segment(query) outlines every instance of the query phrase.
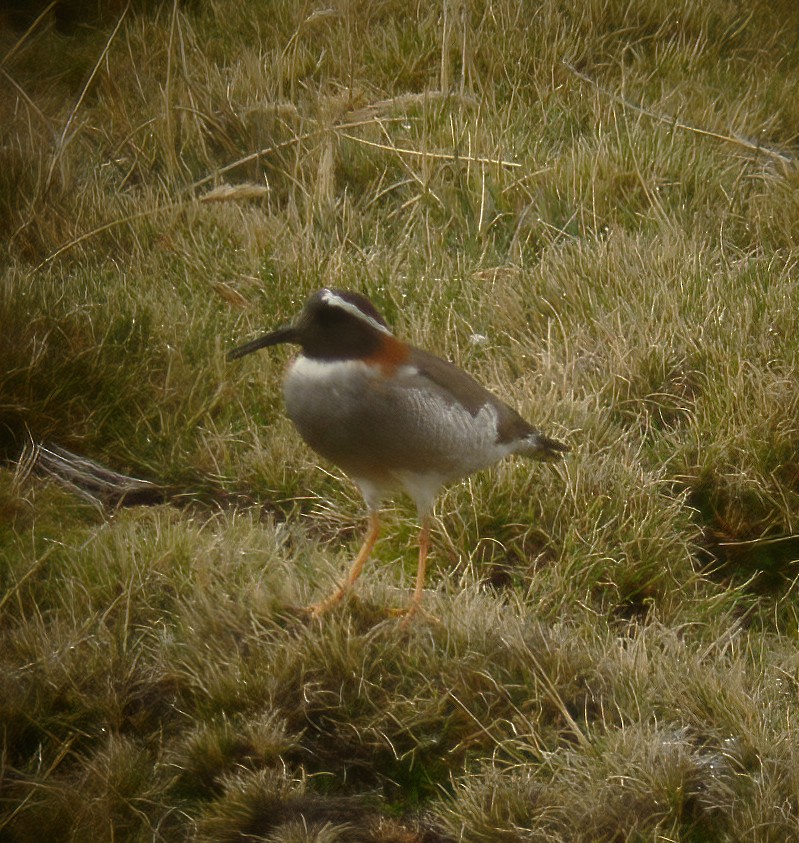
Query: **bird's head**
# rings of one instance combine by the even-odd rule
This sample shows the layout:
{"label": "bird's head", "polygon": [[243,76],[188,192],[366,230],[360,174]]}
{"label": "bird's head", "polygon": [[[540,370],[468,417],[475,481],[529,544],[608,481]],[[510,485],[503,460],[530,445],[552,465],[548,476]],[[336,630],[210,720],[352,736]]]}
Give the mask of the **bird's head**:
{"label": "bird's head", "polygon": [[280,328],[234,349],[228,353],[228,360],[237,359],[261,348],[284,343],[299,344],[306,356],[318,359],[348,359],[367,358],[377,353],[387,337],[392,336],[386,322],[368,298],[356,292],[325,288],[310,296],[295,323]]}

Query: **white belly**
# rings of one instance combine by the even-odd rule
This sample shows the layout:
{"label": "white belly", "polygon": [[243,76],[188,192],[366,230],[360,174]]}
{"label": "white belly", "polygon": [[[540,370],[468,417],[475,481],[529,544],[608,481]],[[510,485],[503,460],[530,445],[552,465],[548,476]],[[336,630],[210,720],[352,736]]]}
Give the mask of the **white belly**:
{"label": "white belly", "polygon": [[[423,389],[416,369],[399,367],[391,377],[386,377],[380,369],[357,361],[319,361],[300,356],[290,364],[284,383],[284,393],[288,415],[311,447],[341,468],[358,482],[362,480],[386,489],[393,485],[402,487],[420,504],[420,497],[431,497],[440,485],[489,465],[512,451],[510,443],[497,443],[497,412],[489,403],[474,415],[437,389]],[[433,489],[429,495],[422,489]]]}

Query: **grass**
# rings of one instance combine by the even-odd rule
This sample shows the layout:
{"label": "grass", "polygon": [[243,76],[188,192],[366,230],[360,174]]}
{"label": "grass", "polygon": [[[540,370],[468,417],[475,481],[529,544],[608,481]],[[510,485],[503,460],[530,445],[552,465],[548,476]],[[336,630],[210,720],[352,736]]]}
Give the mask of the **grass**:
{"label": "grass", "polygon": [[[637,0],[522,6],[508,2],[327,4],[142,3],[110,4],[101,19],[77,1],[28,23],[19,12],[0,24],[0,314],[0,837],[11,840],[517,841],[786,841],[799,839],[796,612],[799,492],[799,170],[797,166],[799,15],[792,4]],[[458,362],[574,451],[555,467],[508,461],[448,489],[438,503],[424,618],[404,632],[390,616],[413,585],[415,526],[409,507],[398,501],[355,596],[317,624],[298,611],[337,581],[362,536],[362,504],[347,479],[306,450],[283,413],[279,387],[285,351],[226,364],[229,347],[293,317],[308,294],[325,284],[358,289],[372,298],[399,335]],[[49,443],[164,488],[166,503],[116,508],[77,496],[31,462],[36,443]]]}

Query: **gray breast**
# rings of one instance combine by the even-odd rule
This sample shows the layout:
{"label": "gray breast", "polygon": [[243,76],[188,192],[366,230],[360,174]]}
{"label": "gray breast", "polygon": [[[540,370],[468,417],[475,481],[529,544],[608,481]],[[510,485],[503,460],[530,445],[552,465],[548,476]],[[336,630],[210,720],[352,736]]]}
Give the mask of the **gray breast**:
{"label": "gray breast", "polygon": [[472,413],[439,390],[423,388],[416,371],[399,369],[396,377],[385,378],[380,371],[358,361],[316,361],[301,356],[290,366],[284,386],[287,412],[303,437],[313,449],[352,476],[372,478],[382,483],[402,472],[433,473],[447,479],[454,479],[490,464],[510,451],[511,446],[497,442],[497,415],[494,407],[488,404]]}

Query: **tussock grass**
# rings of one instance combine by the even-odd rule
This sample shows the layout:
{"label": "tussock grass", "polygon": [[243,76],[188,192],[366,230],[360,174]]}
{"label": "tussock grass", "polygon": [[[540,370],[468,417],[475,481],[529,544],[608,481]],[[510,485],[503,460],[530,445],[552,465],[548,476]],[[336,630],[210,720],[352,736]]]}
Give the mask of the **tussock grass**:
{"label": "tussock grass", "polygon": [[[19,19],[0,20],[0,376],[0,723],[0,836],[8,839],[482,841],[797,840],[796,607],[799,493],[797,107],[799,17],[791,4],[634,0],[524,6],[511,3],[261,5],[212,0],[202,3],[109,5],[100,18],[78,3],[18,30]],[[337,580],[361,537],[361,504],[348,481],[301,446],[280,402],[281,350],[229,366],[223,357],[231,344],[292,318],[308,294],[323,285],[355,288],[371,296],[399,335],[458,362],[574,450],[556,467],[510,461],[448,489],[439,501],[425,604],[430,614],[402,633],[388,610],[403,604],[414,573],[415,525],[404,503],[390,510],[373,562],[348,603],[317,625],[300,610]],[[33,468],[35,444],[52,444],[164,488],[166,504],[102,510]]]}

